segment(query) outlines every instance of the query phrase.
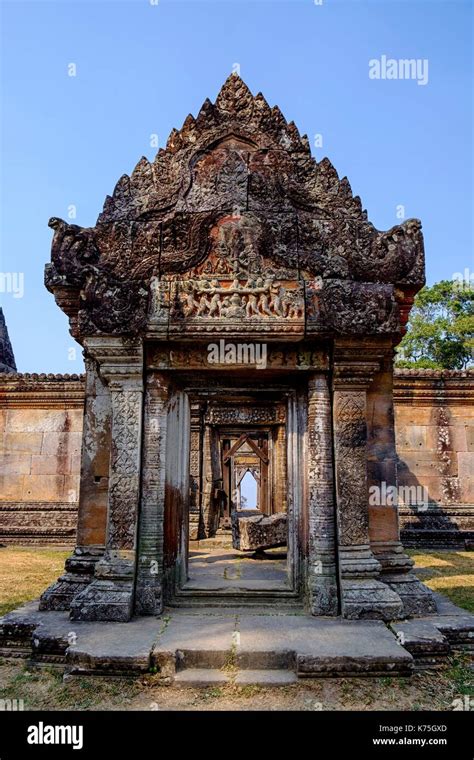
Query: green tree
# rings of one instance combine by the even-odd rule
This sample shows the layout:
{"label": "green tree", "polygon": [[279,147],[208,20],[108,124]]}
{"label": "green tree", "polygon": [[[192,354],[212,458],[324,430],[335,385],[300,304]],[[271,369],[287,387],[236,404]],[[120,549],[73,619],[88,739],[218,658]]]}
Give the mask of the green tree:
{"label": "green tree", "polygon": [[462,369],[472,366],[474,347],[474,290],[468,283],[464,284],[457,281],[444,280],[429,287],[425,286],[417,295],[409,319],[407,332],[397,350],[396,366],[407,368]]}

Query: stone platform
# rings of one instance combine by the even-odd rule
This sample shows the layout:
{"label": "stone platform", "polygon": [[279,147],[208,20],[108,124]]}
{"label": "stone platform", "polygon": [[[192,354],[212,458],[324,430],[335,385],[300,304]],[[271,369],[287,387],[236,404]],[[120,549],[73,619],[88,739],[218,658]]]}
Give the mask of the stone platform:
{"label": "stone platform", "polygon": [[295,682],[298,678],[358,676],[408,676],[417,668],[435,668],[454,650],[472,651],[474,642],[474,617],[447,602],[437,615],[394,623],[389,626],[381,621],[349,621],[338,618],[316,618],[304,614],[241,608],[173,609],[158,617],[139,617],[128,623],[115,623],[71,621],[66,612],[39,612],[37,603],[29,603],[0,619],[0,655],[6,657],[22,657],[37,665],[52,664],[62,667],[71,675],[135,675],[148,672],[156,673],[167,684],[198,686],[231,681],[244,684],[257,683],[277,686]]}

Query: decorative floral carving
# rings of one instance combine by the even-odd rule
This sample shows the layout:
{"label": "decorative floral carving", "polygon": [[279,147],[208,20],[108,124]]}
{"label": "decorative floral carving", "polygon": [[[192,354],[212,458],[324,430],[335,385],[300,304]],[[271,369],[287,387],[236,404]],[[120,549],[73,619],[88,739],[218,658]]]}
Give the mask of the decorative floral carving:
{"label": "decorative floral carving", "polygon": [[286,416],[285,408],[281,405],[263,406],[253,406],[245,407],[241,405],[237,407],[220,405],[210,407],[205,417],[206,423],[213,425],[236,424],[248,425],[257,424],[276,424],[285,422]]}
{"label": "decorative floral carving", "polygon": [[141,419],[141,392],[137,390],[115,389],[112,392],[113,418],[113,442],[111,456],[109,495],[109,515],[107,544],[110,549],[133,549],[137,515],[138,497],[139,462]]}
{"label": "decorative floral carving", "polygon": [[365,391],[336,391],[334,401],[336,467],[337,479],[338,507],[340,518],[340,543],[345,546],[368,544],[368,511],[366,449],[367,436]]}

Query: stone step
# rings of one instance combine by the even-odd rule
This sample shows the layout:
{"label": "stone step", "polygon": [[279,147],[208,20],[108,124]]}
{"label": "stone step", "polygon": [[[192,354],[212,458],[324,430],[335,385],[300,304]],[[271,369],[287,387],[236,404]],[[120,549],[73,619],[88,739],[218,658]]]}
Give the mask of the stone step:
{"label": "stone step", "polygon": [[449,601],[437,595],[438,611],[443,614],[391,623],[390,628],[395,633],[400,644],[413,655],[416,669],[437,669],[442,665],[448,655],[453,651],[474,652],[474,621],[472,615],[465,613]]}
{"label": "stone step", "polygon": [[280,611],[288,611],[292,612],[303,611],[302,600],[291,592],[279,591],[268,593],[247,590],[243,593],[237,593],[230,591],[221,591],[217,594],[198,589],[194,589],[188,593],[181,591],[166,605],[170,608],[192,609],[197,608],[206,608],[223,609],[236,607],[245,608],[266,608],[273,611],[277,606]]}
{"label": "stone step", "polygon": [[237,671],[234,681],[235,685],[254,685],[269,686],[273,687],[278,686],[286,686],[298,682],[298,677],[293,671],[287,670],[282,670],[270,669],[268,670],[249,670]]}
{"label": "stone step", "polygon": [[294,672],[286,670],[279,670],[275,669],[267,670],[248,670],[231,672],[210,668],[190,668],[176,672],[173,684],[177,687],[201,687],[218,686],[232,683],[242,686],[266,686],[270,687],[283,686],[287,686],[298,682],[298,678]]}
{"label": "stone step", "polygon": [[229,675],[222,670],[211,668],[191,668],[177,672],[174,678],[174,685],[178,687],[203,687],[224,685],[230,682]]}
{"label": "stone step", "polygon": [[39,611],[37,602],[31,603],[0,618],[0,649],[5,656],[29,658],[38,665],[61,665],[74,674],[136,676],[150,671],[165,683],[173,683],[175,678],[186,681],[185,671],[216,671],[242,683],[253,683],[252,679],[262,679],[261,670],[278,679],[274,671],[286,671],[288,677],[310,678],[354,676],[409,675],[415,667],[435,667],[455,649],[472,650],[474,639],[474,617],[444,600],[438,614],[391,624],[391,629],[381,621],[352,621],[339,618],[315,618],[299,612],[284,612],[278,607],[269,610],[264,606],[252,609],[240,606],[224,608],[168,609],[159,619],[151,616],[136,618],[127,623],[71,621],[67,612]]}
{"label": "stone step", "polygon": [[347,621],[309,618],[305,616],[293,615],[252,614],[249,610],[236,615],[223,612],[219,615],[197,616],[181,610],[171,614],[170,622],[157,641],[152,654],[152,661],[157,671],[172,680],[176,674],[188,670],[217,669],[232,669],[240,671],[286,671],[302,677],[381,676],[409,675],[413,668],[413,656],[397,642],[396,636],[381,621]]}

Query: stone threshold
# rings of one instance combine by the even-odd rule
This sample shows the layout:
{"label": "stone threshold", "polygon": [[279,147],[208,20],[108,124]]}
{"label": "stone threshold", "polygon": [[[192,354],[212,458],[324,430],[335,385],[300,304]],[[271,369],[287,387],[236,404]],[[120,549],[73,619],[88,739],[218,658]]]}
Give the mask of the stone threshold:
{"label": "stone threshold", "polygon": [[281,671],[299,678],[361,676],[408,676],[416,669],[436,668],[453,650],[474,651],[474,616],[442,600],[437,615],[386,624],[380,621],[350,621],[339,618],[315,618],[305,614],[238,607],[219,610],[202,608],[199,612],[185,609],[168,609],[159,617],[141,617],[125,623],[71,621],[67,612],[39,611],[37,601],[24,606],[0,618],[0,656],[25,658],[35,665],[58,665],[71,675],[132,676],[147,672],[153,673],[166,684],[195,683],[204,677],[220,678],[217,671],[231,681],[263,683],[260,671],[266,671],[269,679],[285,679]]}

